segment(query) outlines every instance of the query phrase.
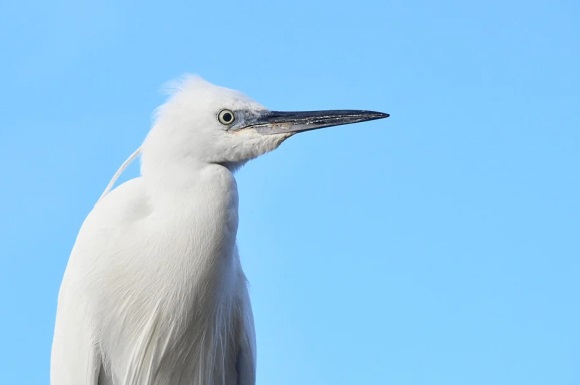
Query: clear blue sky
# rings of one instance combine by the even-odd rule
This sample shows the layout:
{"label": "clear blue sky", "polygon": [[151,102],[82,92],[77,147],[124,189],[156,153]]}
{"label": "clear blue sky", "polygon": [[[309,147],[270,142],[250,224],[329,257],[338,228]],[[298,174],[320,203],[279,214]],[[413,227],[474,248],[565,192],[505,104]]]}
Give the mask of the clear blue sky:
{"label": "clear blue sky", "polygon": [[1,94],[0,155],[0,304],[0,383],[30,385],[48,383],[50,349],[59,284],[79,226],[121,162],[139,145],[149,129],[153,109],[163,102],[162,83],[189,71],[217,84],[241,90],[268,107],[280,110],[359,108],[390,112],[391,119],[306,133],[292,138],[277,151],[250,163],[239,172],[240,216],[239,246],[250,283],[258,337],[258,384],[536,385],[580,385],[580,4],[577,0],[551,1],[322,1],[130,1],[14,0],[0,2]]}

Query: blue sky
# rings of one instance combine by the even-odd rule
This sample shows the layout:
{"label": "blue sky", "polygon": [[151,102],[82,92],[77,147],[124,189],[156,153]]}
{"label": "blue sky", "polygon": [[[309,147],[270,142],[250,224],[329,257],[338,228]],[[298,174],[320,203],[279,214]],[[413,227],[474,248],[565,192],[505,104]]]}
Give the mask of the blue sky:
{"label": "blue sky", "polygon": [[[248,164],[237,174],[240,193],[239,247],[251,287],[258,339],[258,384],[438,384],[445,385],[580,384],[580,91],[580,4],[576,1],[391,1],[193,2],[25,0],[0,2],[1,92],[0,167],[3,183],[0,195],[0,277],[1,325],[0,382],[8,384],[47,384],[57,290],[79,226],[121,162],[139,145],[150,127],[152,110],[163,101],[162,84],[186,72],[197,73],[211,82],[243,91],[270,108],[280,110],[359,108],[391,112],[390,119],[305,133],[292,138],[276,151]],[[138,168],[132,167],[125,178],[137,176]]]}

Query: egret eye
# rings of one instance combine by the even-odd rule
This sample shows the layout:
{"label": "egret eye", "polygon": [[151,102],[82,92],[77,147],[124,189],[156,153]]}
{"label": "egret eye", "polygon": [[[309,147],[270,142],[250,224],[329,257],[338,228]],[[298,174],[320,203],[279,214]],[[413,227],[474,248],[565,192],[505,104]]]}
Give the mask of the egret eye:
{"label": "egret eye", "polygon": [[235,115],[234,114],[231,110],[226,109],[219,111],[218,118],[219,122],[225,125],[229,125],[233,123],[235,119]]}

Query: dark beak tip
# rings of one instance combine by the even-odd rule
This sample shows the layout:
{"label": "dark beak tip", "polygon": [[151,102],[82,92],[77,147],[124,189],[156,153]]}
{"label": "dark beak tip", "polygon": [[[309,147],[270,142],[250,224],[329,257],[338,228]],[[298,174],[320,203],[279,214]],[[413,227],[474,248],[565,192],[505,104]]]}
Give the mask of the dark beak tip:
{"label": "dark beak tip", "polygon": [[378,112],[372,112],[372,119],[382,119],[390,117],[390,114],[386,113]]}

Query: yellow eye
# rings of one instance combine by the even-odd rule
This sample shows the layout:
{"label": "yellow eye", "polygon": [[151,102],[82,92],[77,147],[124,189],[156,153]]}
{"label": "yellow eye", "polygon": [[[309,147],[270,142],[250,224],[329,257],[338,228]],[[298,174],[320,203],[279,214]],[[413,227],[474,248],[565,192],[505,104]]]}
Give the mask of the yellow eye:
{"label": "yellow eye", "polygon": [[235,117],[234,113],[230,110],[226,109],[219,111],[218,118],[219,122],[225,125],[230,125],[234,122],[235,118]]}

